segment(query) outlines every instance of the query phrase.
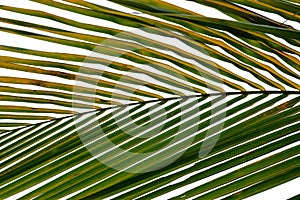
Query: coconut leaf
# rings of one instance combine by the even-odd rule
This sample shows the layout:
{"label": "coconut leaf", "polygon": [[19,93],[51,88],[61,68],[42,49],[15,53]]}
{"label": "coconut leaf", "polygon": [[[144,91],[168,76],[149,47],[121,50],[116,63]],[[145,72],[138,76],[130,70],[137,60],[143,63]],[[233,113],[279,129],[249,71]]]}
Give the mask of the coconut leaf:
{"label": "coconut leaf", "polygon": [[[299,130],[300,70],[299,49],[300,29],[294,25],[299,21],[299,1],[261,0],[256,1],[224,0],[195,0],[170,3],[158,0],[109,0],[110,3],[78,0],[30,0],[31,6],[13,6],[4,1],[0,6],[1,11],[24,17],[0,17],[0,32],[37,44],[0,42],[0,62],[3,73],[0,78],[0,199],[27,199],[151,199],[155,198],[170,199],[213,199],[217,198],[242,199],[267,190],[299,177],[300,134]],[[213,17],[182,5],[185,3],[200,8],[213,8],[223,15]],[[279,22],[264,12],[280,15],[285,21]]]}

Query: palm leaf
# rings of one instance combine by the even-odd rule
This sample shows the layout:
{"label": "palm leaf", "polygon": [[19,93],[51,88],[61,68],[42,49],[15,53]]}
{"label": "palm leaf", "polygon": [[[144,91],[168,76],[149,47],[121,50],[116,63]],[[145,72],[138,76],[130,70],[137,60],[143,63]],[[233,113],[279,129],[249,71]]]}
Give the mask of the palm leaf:
{"label": "palm leaf", "polygon": [[[226,19],[211,18],[180,6],[157,0],[111,0],[108,5],[92,1],[72,0],[57,1],[49,0],[30,0],[38,8],[1,5],[0,10],[22,16],[28,16],[41,20],[51,21],[54,25],[20,18],[1,17],[0,31],[33,42],[42,42],[68,48],[69,51],[51,48],[34,48],[30,45],[1,43],[1,69],[15,73],[14,77],[4,74],[0,75],[0,141],[1,145],[0,198],[41,199],[145,199],[159,198],[168,199],[213,199],[218,198],[239,199],[248,197],[299,177],[299,100],[300,88],[299,43],[300,31],[293,27],[262,15],[260,11],[274,13],[289,21],[299,22],[299,2],[271,0],[247,1],[230,0],[184,1],[199,8],[213,8],[226,15]],[[84,22],[80,17],[106,22],[107,26]],[[71,13],[79,19],[57,14],[53,11]],[[196,55],[182,46],[196,50]],[[166,41],[176,39],[175,45]]]}

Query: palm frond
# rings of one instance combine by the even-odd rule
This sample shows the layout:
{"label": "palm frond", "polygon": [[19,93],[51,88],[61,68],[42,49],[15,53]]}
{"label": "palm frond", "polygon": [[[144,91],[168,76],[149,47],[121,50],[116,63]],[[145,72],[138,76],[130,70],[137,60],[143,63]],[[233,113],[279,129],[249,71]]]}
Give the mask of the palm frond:
{"label": "palm frond", "polygon": [[[41,42],[69,48],[69,50],[33,47],[29,45],[1,43],[0,61],[2,70],[15,73],[14,77],[4,74],[0,75],[0,158],[0,199],[13,198],[23,193],[20,199],[150,199],[158,197],[169,199],[213,199],[217,198],[240,199],[248,197],[299,177],[299,135],[299,116],[300,72],[299,47],[300,31],[293,25],[299,21],[299,5],[297,1],[261,0],[257,1],[223,0],[225,1],[209,0],[181,1],[196,7],[213,8],[227,16],[223,19],[211,17],[181,6],[158,0],[110,0],[108,5],[98,2],[77,0],[31,0],[33,7],[1,5],[0,10],[20,16],[28,16],[37,21],[18,18],[0,17],[1,32],[34,42]],[[285,20],[281,22],[267,17],[264,12],[275,13]],[[88,23],[80,17],[98,21]],[[69,13],[60,15],[53,11]],[[188,51],[183,45],[197,52]],[[69,17],[70,12],[78,18]],[[119,6],[120,10],[110,5]],[[43,23],[39,19],[52,24]]]}

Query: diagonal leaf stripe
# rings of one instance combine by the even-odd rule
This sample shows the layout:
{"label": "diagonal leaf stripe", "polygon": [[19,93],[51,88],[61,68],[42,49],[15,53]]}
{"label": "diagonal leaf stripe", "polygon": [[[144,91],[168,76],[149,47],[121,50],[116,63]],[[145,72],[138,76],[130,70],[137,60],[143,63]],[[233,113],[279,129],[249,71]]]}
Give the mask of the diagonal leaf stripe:
{"label": "diagonal leaf stripe", "polygon": [[[43,150],[43,154],[38,153],[39,151],[36,151],[36,156],[34,154],[24,160],[24,158],[21,165],[14,165],[16,167],[8,168],[8,169],[15,169],[10,172],[5,170],[1,172],[3,174],[1,176],[3,181],[9,183],[10,179],[15,180],[15,176],[20,176],[21,174],[25,174],[33,170],[33,169],[40,169],[31,175],[28,175],[7,185],[5,188],[11,187],[14,189],[11,190],[11,192],[8,191],[1,194],[1,198],[5,198],[5,196],[12,194],[22,189],[26,189],[24,187],[29,187],[33,183],[37,184],[37,181],[40,181],[47,178],[44,173],[46,172],[40,168],[42,165],[44,169],[45,167],[50,170],[48,174],[53,175],[53,173],[58,173],[57,168],[64,166],[69,168],[71,166],[75,164],[73,160],[78,158],[80,154],[81,159],[87,160],[86,159],[91,158],[91,155],[86,150],[82,149],[82,144],[75,131],[76,127],[70,126],[70,128],[65,129],[65,125],[70,123],[71,119],[64,122],[64,123],[56,122],[61,124],[60,126],[56,126],[56,129],[62,129],[65,134],[63,136],[59,134],[57,131],[57,136],[51,137],[34,148],[32,147],[31,149],[34,150],[39,146],[39,148],[43,148],[44,145],[53,143],[48,148],[48,151]],[[56,180],[53,181],[53,183],[51,182],[42,187],[41,189],[36,190],[29,195],[25,196],[24,198],[30,198],[39,194],[40,192],[45,191],[45,188],[50,191],[44,194],[43,197],[47,198],[52,197],[53,198],[61,197],[70,193],[70,191],[78,191],[79,188],[82,188],[84,185],[88,185],[97,180],[97,177],[101,175],[102,178],[105,173],[107,177],[110,173],[115,173],[108,168],[103,166],[103,164],[95,160],[84,165],[82,167],[75,169],[67,174],[64,175]],[[284,119],[288,119],[291,120],[293,118],[298,122],[299,116],[293,114],[299,112],[299,106],[292,107],[299,102],[299,98],[295,98],[289,102],[289,104],[282,104],[268,111],[266,111],[259,115],[257,118],[261,118],[259,122],[251,123],[251,119],[241,124],[235,125],[235,132],[229,131],[229,128],[227,132],[231,133],[233,137],[230,137],[230,140],[227,142],[225,138],[228,138],[226,132],[223,133],[221,135],[227,136],[224,138],[224,139],[221,138],[215,148],[218,149],[219,143],[221,146],[225,146],[225,149],[228,148],[228,145],[222,145],[222,143],[227,142],[228,144],[235,145],[236,144],[229,141],[239,141],[237,144],[241,142],[241,139],[246,141],[250,139],[246,137],[246,135],[251,136],[252,139],[260,135],[257,134],[257,130],[254,127],[258,126],[259,123],[263,123],[265,125],[262,127],[261,125],[262,130],[266,131],[267,134],[269,131],[272,131],[275,125],[280,127],[281,123],[278,123],[278,120],[284,124],[285,122]],[[27,137],[30,140],[27,142],[28,144],[22,142],[20,143],[19,142],[11,145],[17,145],[15,148],[20,149],[23,146],[23,148],[29,145],[28,142],[39,142],[40,138],[37,139],[32,138],[33,134],[42,134],[44,137],[48,135],[41,130],[36,131],[30,134],[31,137]],[[149,150],[154,149],[156,145],[153,144],[157,143],[160,146],[160,141],[163,141],[162,138],[159,137],[172,137],[172,134],[170,136],[164,135],[160,136],[156,139],[156,137],[153,138],[153,142],[148,141],[152,144],[152,146],[147,145],[144,148],[148,146]],[[90,134],[97,133],[97,130],[100,130],[96,128],[95,125],[99,126],[98,123],[95,124],[88,125],[83,122],[82,124],[85,126],[83,128],[86,130],[90,129]],[[106,131],[107,134],[109,134],[108,130],[114,130],[109,118],[105,117],[108,114],[104,115],[104,118],[99,118],[100,121],[107,119],[108,121],[102,125],[100,124],[100,126],[108,126]],[[77,152],[71,153],[78,156],[72,158],[71,160],[66,160],[64,157],[68,153],[77,149]],[[123,141],[124,139],[122,139],[122,132],[114,136],[110,139],[114,141],[116,137],[117,140],[114,142]],[[260,109],[267,108],[268,104],[273,104],[272,101],[268,101],[260,106]],[[13,163],[14,160],[11,159],[7,160],[6,162],[2,163],[2,167],[7,166],[7,164]],[[89,184],[76,184],[76,180],[82,182],[83,180],[82,177],[86,178],[86,182],[88,182]],[[245,132],[244,130],[246,127],[243,124],[249,124],[248,126],[253,127],[252,130],[253,133],[251,133],[251,129],[248,128],[249,131]],[[58,165],[54,163],[49,165],[44,165],[54,159],[57,160],[56,162],[61,163]],[[74,141],[72,145],[64,145],[68,141],[67,138],[73,139]],[[123,173],[123,178],[118,179],[120,181],[122,179],[126,180],[131,176],[135,177],[136,175],[133,174],[127,177]],[[98,190],[100,185],[100,188],[107,188],[110,184],[101,184],[98,186]],[[250,113],[255,114],[255,111],[252,110],[245,112],[245,115],[249,115]],[[83,195],[91,194],[89,192],[84,192],[79,195],[79,198],[83,197]],[[287,98],[283,96],[279,96],[273,99],[274,102],[278,101],[278,98]],[[139,112],[135,116],[144,115],[148,113],[147,112]],[[280,111],[279,108],[282,108],[284,106],[286,111],[280,113],[277,112]],[[62,164],[61,161],[56,159],[63,159],[68,162],[65,165],[64,162]],[[57,193],[58,191],[63,190],[66,186],[68,189],[64,192]],[[232,99],[232,103],[228,102],[229,105],[236,103],[236,99]],[[12,151],[9,152],[6,150],[7,155],[12,155],[12,153],[17,150]],[[268,135],[264,137],[269,141],[273,141],[269,138],[271,136]],[[290,137],[294,142],[297,141],[297,138],[294,137]],[[138,141],[130,145],[138,145],[141,141]],[[173,108],[174,105],[171,104],[166,110]],[[288,128],[282,129],[291,132],[292,129]],[[203,104],[202,108],[209,106],[209,104]],[[300,152],[292,151],[296,156]],[[148,121],[145,117],[143,123],[147,123]],[[193,142],[201,141],[200,138],[198,140],[196,136],[195,141]],[[74,184],[74,189],[70,188],[70,183],[72,185]],[[239,109],[245,109],[246,107],[239,106]],[[46,126],[44,129],[47,128],[51,130],[51,126]],[[187,155],[190,157],[192,154],[187,151]],[[279,139],[280,137],[276,134],[272,134]],[[68,179],[67,177],[70,177],[68,184],[65,183]],[[260,97],[263,100],[266,97],[265,95]],[[237,123],[238,117],[235,117],[236,119],[235,122],[230,123]],[[90,122],[88,118],[85,119],[85,122]],[[257,102],[257,99],[253,99],[253,103]],[[78,150],[83,151],[83,153],[79,154]],[[119,119],[125,120],[123,118],[128,116],[124,116]],[[62,138],[64,138],[64,143],[61,143]],[[18,158],[17,155],[13,156],[12,158]],[[285,136],[286,132],[283,132],[282,136]],[[86,135],[92,139],[95,137],[91,137],[90,135]],[[238,128],[236,126],[245,127],[241,129],[241,128]],[[203,133],[198,134],[199,136],[202,135],[203,138]],[[26,154],[23,154],[22,157],[26,157]],[[140,107],[136,111],[139,111],[142,107]],[[187,160],[189,164],[192,160]],[[55,185],[56,187],[51,187],[52,184]],[[10,186],[10,184],[15,185],[14,187]],[[206,118],[203,112],[204,120]],[[229,120],[227,126],[230,126]],[[74,180],[74,174],[77,174]],[[60,184],[61,186],[57,187],[57,184]],[[222,158],[221,155],[215,154]],[[197,156],[197,152],[194,151],[190,151],[196,153]],[[93,173],[97,173],[90,177]],[[262,129],[265,126],[267,129]],[[51,131],[48,131],[49,134],[51,134]],[[102,145],[96,148],[101,148]],[[217,153],[214,151],[211,154]],[[39,178],[39,173],[42,173]],[[103,114],[111,109],[105,111]],[[72,134],[69,136],[68,132]],[[257,136],[253,135],[255,132]],[[20,182],[22,180],[27,182]],[[173,123],[169,123],[172,126]],[[55,145],[54,141],[57,141]],[[283,144],[282,141],[279,144]],[[28,154],[30,151],[26,151]],[[47,158],[53,158],[49,160]],[[28,181],[32,183],[30,185]],[[51,191],[50,188],[54,188]],[[237,111],[232,111],[233,113]],[[261,116],[266,116],[263,118]],[[243,133],[242,135],[238,133]],[[74,142],[79,140],[79,142]],[[166,142],[171,142],[168,140]],[[22,144],[22,146],[17,144]],[[35,163],[40,163],[37,165]],[[33,178],[26,177],[29,176]],[[110,179],[107,180],[108,183]],[[15,186],[20,186],[15,188]],[[276,119],[275,121],[272,118]],[[288,143],[290,140],[287,140]],[[18,171],[20,170],[21,174]],[[102,112],[99,113],[101,115]],[[87,127],[91,127],[92,129]],[[59,140],[56,139],[61,138]],[[183,161],[187,159],[183,159]],[[165,133],[166,135],[168,132]],[[40,172],[37,174],[38,171]],[[30,138],[32,138],[31,141]],[[184,163],[181,164],[184,165]],[[55,194],[57,195],[53,196]]]}

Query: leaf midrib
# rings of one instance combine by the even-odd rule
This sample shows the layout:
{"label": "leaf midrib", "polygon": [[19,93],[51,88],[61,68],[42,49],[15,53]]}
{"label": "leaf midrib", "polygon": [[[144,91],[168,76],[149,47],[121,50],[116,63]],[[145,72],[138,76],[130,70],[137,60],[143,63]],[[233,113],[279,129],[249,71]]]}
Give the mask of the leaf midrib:
{"label": "leaf midrib", "polygon": [[227,92],[219,92],[202,94],[190,95],[176,97],[172,97],[160,99],[156,99],[139,102],[124,104],[117,105],[105,108],[94,109],[89,111],[68,115],[60,118],[56,118],[37,123],[31,124],[26,125],[18,128],[5,131],[0,133],[0,135],[5,134],[8,132],[12,132],[17,131],[21,129],[26,128],[31,126],[35,126],[39,125],[53,121],[60,120],[77,116],[88,114],[99,111],[103,111],[112,109],[117,108],[131,106],[140,104],[144,104],[153,103],[161,101],[182,100],[191,98],[204,97],[220,96],[222,95],[226,96],[237,95],[245,95],[266,94],[268,95],[273,94],[277,94],[296,95],[300,95],[300,91],[278,91],[271,90],[267,91],[247,91]]}

